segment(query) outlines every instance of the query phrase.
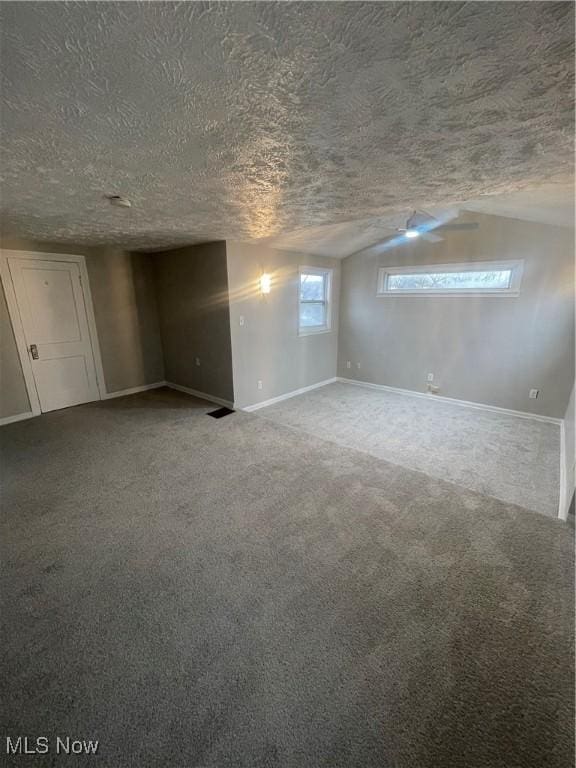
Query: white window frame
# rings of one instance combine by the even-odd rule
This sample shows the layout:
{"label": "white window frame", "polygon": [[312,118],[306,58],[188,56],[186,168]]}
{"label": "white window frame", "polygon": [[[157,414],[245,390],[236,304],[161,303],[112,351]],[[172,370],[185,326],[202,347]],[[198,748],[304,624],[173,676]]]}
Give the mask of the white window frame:
{"label": "white window frame", "polygon": [[[299,266],[298,279],[297,309],[298,315],[298,336],[306,336],[327,333],[332,330],[332,282],[333,270],[330,268],[321,267]],[[326,322],[323,326],[309,327],[300,325],[300,309],[302,303],[308,303],[301,301],[301,274],[313,274],[325,276],[324,284],[325,288],[325,293],[324,302],[326,306]],[[318,302],[309,302],[312,303],[320,303]]]}
{"label": "white window frame", "polygon": [[[524,260],[504,260],[502,261],[481,261],[461,263],[441,264],[427,264],[416,266],[408,266],[380,267],[378,271],[377,292],[378,297],[488,297],[519,297],[524,265]],[[421,274],[443,272],[487,271],[501,269],[512,269],[510,286],[506,288],[487,288],[483,289],[473,288],[465,288],[449,289],[443,288],[433,289],[401,289],[391,290],[387,288],[389,276],[396,275]]]}

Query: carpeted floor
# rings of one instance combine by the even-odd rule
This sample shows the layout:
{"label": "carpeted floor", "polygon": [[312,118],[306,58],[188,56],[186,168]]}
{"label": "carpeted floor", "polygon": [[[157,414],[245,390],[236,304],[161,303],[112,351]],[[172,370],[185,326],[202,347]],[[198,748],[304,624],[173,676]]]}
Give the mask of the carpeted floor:
{"label": "carpeted floor", "polygon": [[556,518],[558,514],[560,479],[560,429],[558,425],[451,404],[437,397],[432,400],[342,383],[335,383],[257,411],[259,415],[280,424],[296,428],[343,446],[366,452],[381,459],[449,481],[479,492]]}
{"label": "carpeted floor", "polygon": [[204,415],[212,406],[166,390],[56,412],[0,429],[3,487],[1,666],[4,734],[99,739],[97,758],[8,757],[7,765],[201,768],[543,768],[573,766],[573,624],[572,531],[563,523],[242,412],[216,420]]}

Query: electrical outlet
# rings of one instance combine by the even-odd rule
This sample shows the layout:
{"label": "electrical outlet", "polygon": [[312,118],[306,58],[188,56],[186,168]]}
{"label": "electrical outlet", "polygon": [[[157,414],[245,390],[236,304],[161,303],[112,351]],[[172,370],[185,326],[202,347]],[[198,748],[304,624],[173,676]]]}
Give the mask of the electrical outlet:
{"label": "electrical outlet", "polygon": [[357,362],[357,369],[361,369],[361,363],[359,362]]}
{"label": "electrical outlet", "polygon": [[240,315],[239,318],[239,324],[240,326],[244,326],[244,324],[245,320],[244,315]]}
{"label": "electrical outlet", "polygon": [[539,395],[539,390],[537,389],[530,389],[529,394],[529,398],[532,399],[537,399]]}
{"label": "electrical outlet", "polygon": [[199,356],[198,358],[197,356],[195,359],[195,365],[199,367],[201,365]]}
{"label": "electrical outlet", "polygon": [[257,382],[257,386],[258,390],[262,390],[263,386],[263,384],[262,380],[258,380]]}
{"label": "electrical outlet", "polygon": [[349,369],[351,368],[351,361],[347,361],[346,364],[346,368]]}
{"label": "electrical outlet", "polygon": [[433,382],[434,380],[434,374],[432,373],[428,373],[427,376],[427,381],[429,382]]}

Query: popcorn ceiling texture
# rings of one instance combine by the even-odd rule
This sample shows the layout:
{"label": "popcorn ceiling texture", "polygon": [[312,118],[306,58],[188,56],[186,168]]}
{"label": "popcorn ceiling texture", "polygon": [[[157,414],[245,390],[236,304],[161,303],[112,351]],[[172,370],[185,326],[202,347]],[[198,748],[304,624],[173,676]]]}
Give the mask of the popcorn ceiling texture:
{"label": "popcorn ceiling texture", "polygon": [[[164,247],[220,238],[244,240],[275,236],[302,228],[370,218],[413,207],[469,199],[571,178],[573,126],[573,3],[505,3],[59,3],[2,3],[2,219],[4,232],[39,239],[142,248]],[[114,209],[102,198],[106,193],[130,196],[132,209]]]}

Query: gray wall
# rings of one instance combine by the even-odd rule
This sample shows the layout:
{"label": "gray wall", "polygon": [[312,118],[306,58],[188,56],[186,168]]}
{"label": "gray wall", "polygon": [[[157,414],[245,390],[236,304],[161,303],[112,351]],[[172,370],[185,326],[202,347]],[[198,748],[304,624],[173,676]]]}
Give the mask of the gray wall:
{"label": "gray wall", "polygon": [[[445,233],[445,241],[436,244],[414,241],[379,255],[359,254],[343,260],[338,372],[340,376],[417,391],[425,391],[427,373],[433,373],[442,395],[516,410],[563,418],[574,380],[574,235],[572,230],[480,214],[467,214],[462,218],[481,223],[477,231]],[[393,297],[376,298],[377,269],[383,265],[412,265],[520,258],[526,260],[521,292],[519,298]],[[541,394],[536,401],[528,398],[529,388],[538,388]],[[346,361],[352,362],[352,368],[347,370]]]}
{"label": "gray wall", "polygon": [[[227,241],[230,308],[235,401],[240,407],[257,403],[334,377],[336,373],[340,276],[340,262],[332,259],[274,250],[265,246],[257,246]],[[329,267],[334,269],[333,287],[332,330],[328,333],[298,337],[298,269],[300,265]],[[263,271],[272,274],[273,282],[270,294],[264,298],[258,291],[258,280]],[[257,380],[263,381],[262,391],[257,388]],[[240,315],[244,316],[244,325],[240,326]]]}
{"label": "gray wall", "polygon": [[163,357],[155,291],[153,262],[150,255],[141,253],[129,253],[115,248],[103,248],[86,251],[86,258],[107,392],[114,392],[164,381]]}
{"label": "gray wall", "polygon": [[[228,295],[228,280],[226,262],[226,243],[214,242],[155,254],[154,259],[160,323],[165,361],[165,377],[167,381],[230,401],[234,400]],[[196,366],[196,357],[201,362]]]}
{"label": "gray wall", "polygon": [[[2,248],[43,252],[85,254],[105,378],[106,391],[112,392],[162,381],[164,377],[162,353],[153,279],[153,263],[148,254],[130,254],[119,250],[45,243],[13,239],[2,241]],[[2,297],[0,304],[0,361],[2,365],[2,396],[0,400],[0,419],[30,410],[19,358],[16,351],[12,328]]]}

